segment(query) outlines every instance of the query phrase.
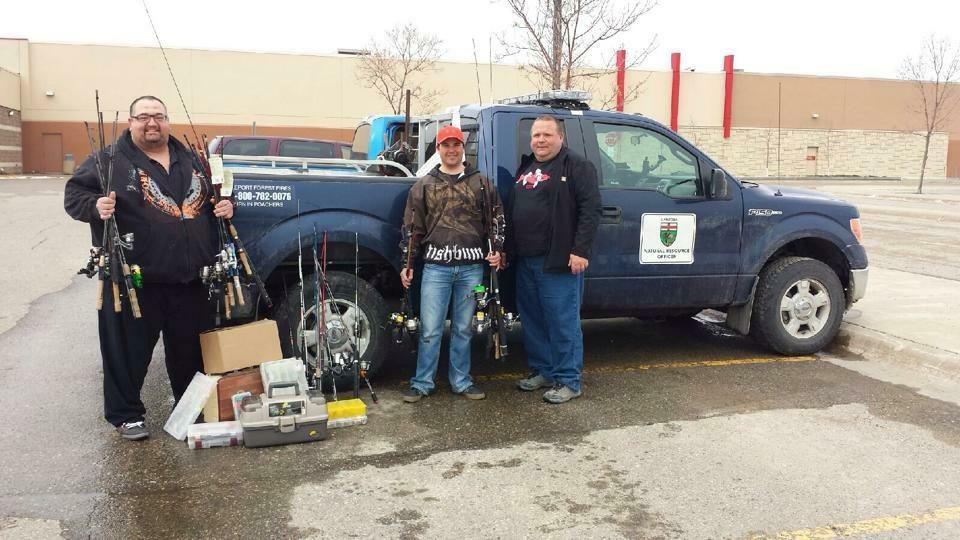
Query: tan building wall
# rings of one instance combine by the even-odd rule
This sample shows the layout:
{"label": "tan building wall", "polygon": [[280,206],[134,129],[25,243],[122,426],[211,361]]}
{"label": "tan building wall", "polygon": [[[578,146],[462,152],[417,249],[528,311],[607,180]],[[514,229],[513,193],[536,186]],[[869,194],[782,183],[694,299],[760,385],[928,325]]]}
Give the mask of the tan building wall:
{"label": "tan building wall", "polygon": [[[778,164],[778,130],[774,128],[732,128],[730,139],[722,139],[722,128],[680,126],[679,133],[736,175],[746,177],[785,176],[872,176],[915,177],[919,175],[923,150],[923,134],[916,132],[865,130],[837,130],[781,129],[779,135],[780,152]],[[948,135],[940,131],[932,137],[925,175],[933,177],[945,177]]]}
{"label": "tan building wall", "polygon": [[20,89],[20,78],[18,74],[11,72],[0,67],[0,105],[10,109],[21,110]]}
{"label": "tan building wall", "polygon": [[[925,129],[917,87],[911,82],[893,80],[736,73],[734,80],[732,123],[733,127],[776,127],[778,120],[781,127],[820,130],[838,130],[921,131]],[[936,149],[931,146],[931,152],[943,150],[945,156],[936,156],[946,164],[943,169],[936,167],[930,174],[960,176],[960,107],[956,107],[939,129],[947,134],[950,144]],[[904,138],[909,148],[915,148],[913,136]],[[919,156],[915,170],[905,175],[919,176]],[[954,84],[952,91],[960,95],[960,84]],[[905,176],[889,171],[883,174],[894,176]],[[778,85],[780,94],[778,107]]]}
{"label": "tan building wall", "polygon": [[0,170],[4,173],[18,173],[22,171],[22,149],[20,89],[20,79],[18,75],[0,67]]}
{"label": "tan building wall", "polygon": [[[349,139],[355,125],[366,115],[390,111],[384,100],[357,80],[358,57],[174,49],[166,51],[194,124],[207,135],[248,133],[254,121],[258,132],[342,139]],[[0,39],[0,67],[20,75],[24,170],[44,170],[57,162],[57,156],[46,156],[57,148],[52,139],[58,133],[62,139],[60,152],[73,154],[78,161],[90,151],[81,122],[94,120],[93,89],[99,89],[103,111],[121,111],[121,121],[132,97],[152,93],[166,100],[177,134],[184,132],[185,114],[158,48],[53,44]],[[907,82],[895,81],[737,73],[734,78],[733,124],[734,128],[773,128],[779,123],[784,128],[836,133],[857,130],[873,132],[912,131],[921,127],[911,107],[912,88]],[[723,73],[681,73],[679,124],[688,128],[718,128],[722,125]],[[670,71],[628,71],[627,86],[643,81],[641,92],[625,109],[669,124],[671,81]],[[428,78],[432,88],[442,91],[438,106],[477,102],[477,68],[471,63],[440,62]],[[535,91],[535,87],[518,67],[509,65],[480,65],[480,91],[484,101]],[[956,114],[946,129],[952,144],[934,147],[931,171],[942,171],[950,148],[949,168],[960,168],[960,114]],[[839,167],[844,171],[865,170],[874,175],[903,176],[899,168],[879,170],[880,162],[855,145],[846,145],[860,165]],[[751,137],[733,138],[713,147],[729,152],[739,143],[747,144],[744,151],[754,155],[756,146]],[[612,91],[613,76],[597,81],[592,89],[599,97]],[[904,148],[912,148],[913,135],[904,136]],[[741,166],[730,169],[756,171],[755,165]],[[783,88],[778,108],[777,83]]]}

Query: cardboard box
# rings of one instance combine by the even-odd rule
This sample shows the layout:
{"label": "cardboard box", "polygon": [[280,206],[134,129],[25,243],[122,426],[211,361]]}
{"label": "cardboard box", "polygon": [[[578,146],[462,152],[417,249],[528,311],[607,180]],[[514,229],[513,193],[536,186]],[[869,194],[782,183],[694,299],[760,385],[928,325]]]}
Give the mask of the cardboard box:
{"label": "cardboard box", "polygon": [[[214,423],[219,422],[219,407],[217,386],[214,386],[211,391],[202,411],[205,423]],[[216,375],[210,376],[210,377],[218,381],[221,377]]]}
{"label": "cardboard box", "polygon": [[226,374],[217,382],[218,412],[219,422],[235,420],[232,398],[235,393],[246,391],[250,392],[253,396],[258,396],[264,392],[261,375],[258,367],[232,373]]}
{"label": "cardboard box", "polygon": [[232,327],[217,329],[199,334],[205,373],[210,374],[220,374],[258,365],[262,362],[281,359],[282,355],[276,321],[266,319]]}

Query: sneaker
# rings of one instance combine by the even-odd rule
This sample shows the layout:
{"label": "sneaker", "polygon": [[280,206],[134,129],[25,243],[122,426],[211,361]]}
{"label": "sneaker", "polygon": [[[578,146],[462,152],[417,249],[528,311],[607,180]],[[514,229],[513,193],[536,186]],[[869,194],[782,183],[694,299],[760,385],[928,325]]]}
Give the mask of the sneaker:
{"label": "sneaker", "polygon": [[532,372],[525,378],[518,380],[516,384],[519,389],[525,391],[533,391],[542,388],[552,386],[552,382],[548,380],[537,372]]}
{"label": "sneaker", "polygon": [[127,422],[123,423],[116,428],[122,438],[129,440],[141,440],[149,437],[149,433],[145,426],[144,421],[138,421],[134,422]]}
{"label": "sneaker", "polygon": [[460,392],[454,392],[457,394],[463,396],[468,399],[475,400],[480,400],[485,399],[486,395],[482,390],[475,385],[471,385],[464,390]]}
{"label": "sneaker", "polygon": [[551,389],[544,393],[543,397],[546,402],[556,404],[564,403],[573,399],[581,396],[582,392],[578,390],[576,391],[565,385],[559,384],[555,384]]}
{"label": "sneaker", "polygon": [[403,401],[409,403],[413,403],[417,402],[428,395],[430,393],[425,393],[418,389],[414,387],[410,387],[402,392],[402,397]]}

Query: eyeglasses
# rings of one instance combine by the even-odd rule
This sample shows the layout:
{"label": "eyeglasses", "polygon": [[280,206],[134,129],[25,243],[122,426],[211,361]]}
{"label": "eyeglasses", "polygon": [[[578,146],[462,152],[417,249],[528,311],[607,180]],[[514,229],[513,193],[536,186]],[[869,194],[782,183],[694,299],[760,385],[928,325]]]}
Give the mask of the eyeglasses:
{"label": "eyeglasses", "polygon": [[158,123],[162,123],[168,121],[168,116],[163,113],[152,114],[154,115],[144,113],[131,117],[139,122],[146,123],[150,121],[151,119],[156,121]]}

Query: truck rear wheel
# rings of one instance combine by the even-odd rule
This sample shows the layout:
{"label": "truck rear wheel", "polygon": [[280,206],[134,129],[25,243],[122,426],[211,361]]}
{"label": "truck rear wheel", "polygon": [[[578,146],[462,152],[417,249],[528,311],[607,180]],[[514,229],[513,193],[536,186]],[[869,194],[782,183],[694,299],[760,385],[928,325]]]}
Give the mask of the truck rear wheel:
{"label": "truck rear wheel", "polygon": [[[383,365],[390,334],[385,327],[387,317],[384,299],[373,286],[361,279],[357,285],[355,303],[355,278],[353,274],[331,271],[326,274],[334,299],[326,298],[324,316],[327,340],[333,355],[350,351],[351,340],[357,345],[362,363],[367,365],[367,374],[371,379]],[[320,319],[317,312],[315,298],[315,283],[312,276],[305,277],[304,297],[305,303],[305,325],[300,319],[300,288],[299,283],[290,288],[280,312],[287,315],[294,342],[293,351],[284,350],[300,357],[306,339],[308,369],[312,369],[317,359],[318,324]],[[353,376],[351,371],[337,375],[337,390],[353,388]],[[281,342],[289,343],[291,336],[281,336]],[[328,385],[331,381],[325,380],[323,384]]]}
{"label": "truck rear wheel", "polygon": [[769,264],[761,271],[754,301],[750,334],[763,345],[783,355],[803,355],[818,352],[833,340],[839,328],[845,304],[843,288],[839,278],[831,268],[818,260],[801,257],[784,257]]}

